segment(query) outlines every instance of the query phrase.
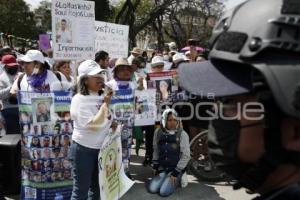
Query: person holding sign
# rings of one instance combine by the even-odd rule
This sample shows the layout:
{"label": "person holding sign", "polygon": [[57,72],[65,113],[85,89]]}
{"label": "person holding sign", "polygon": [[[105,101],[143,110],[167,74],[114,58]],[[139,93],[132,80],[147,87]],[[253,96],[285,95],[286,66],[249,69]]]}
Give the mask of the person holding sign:
{"label": "person holding sign", "polygon": [[[114,112],[115,116],[114,117],[119,121],[121,121],[122,125],[122,132],[121,136],[122,144],[122,159],[124,167],[125,172],[128,177],[131,178],[131,176],[129,170],[130,157],[132,140],[132,129],[133,123],[130,122],[132,118],[131,114],[130,113],[131,109],[119,109],[115,108]],[[136,87],[134,82],[132,81],[133,71],[131,66],[128,62],[126,58],[120,58],[116,61],[116,65],[113,72],[114,72],[114,79],[105,84],[114,91],[130,91],[131,89],[131,94],[134,94],[135,87]]]}
{"label": "person holding sign", "polygon": [[74,127],[72,137],[73,143],[71,146],[71,156],[73,168],[73,176],[74,182],[71,200],[87,199],[100,200],[100,194],[98,176],[98,155],[105,137],[109,134],[109,130],[112,124],[112,117],[109,110],[109,106],[112,93],[108,92],[105,96],[103,93],[104,85],[104,77],[100,74],[101,70],[98,64],[92,60],[86,60],[80,64],[78,69],[79,77],[79,91],[73,98],[71,104],[71,117],[74,121]]}
{"label": "person holding sign", "polygon": [[155,176],[150,182],[148,189],[150,193],[159,193],[161,196],[166,197],[172,194],[176,189],[182,181],[182,178],[188,163],[190,159],[190,154],[189,139],[188,135],[180,126],[180,122],[178,119],[178,115],[174,109],[166,109],[162,115],[161,124],[161,128],[156,129],[154,136],[153,143],[153,168]]}

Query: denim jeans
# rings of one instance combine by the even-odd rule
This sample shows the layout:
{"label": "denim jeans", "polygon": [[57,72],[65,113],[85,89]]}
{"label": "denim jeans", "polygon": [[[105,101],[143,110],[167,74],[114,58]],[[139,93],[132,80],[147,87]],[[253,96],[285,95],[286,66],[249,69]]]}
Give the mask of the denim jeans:
{"label": "denim jeans", "polygon": [[182,174],[179,174],[176,181],[176,182],[175,186],[172,181],[170,175],[171,177],[170,173],[163,172],[156,176],[150,181],[148,191],[151,193],[159,193],[160,196],[165,197],[169,196],[174,193],[177,187],[179,187],[180,182],[181,180]]}
{"label": "denim jeans", "polygon": [[73,141],[71,148],[71,155],[73,171],[73,188],[71,200],[100,200],[100,192],[98,176],[98,158],[99,150],[85,147]]}

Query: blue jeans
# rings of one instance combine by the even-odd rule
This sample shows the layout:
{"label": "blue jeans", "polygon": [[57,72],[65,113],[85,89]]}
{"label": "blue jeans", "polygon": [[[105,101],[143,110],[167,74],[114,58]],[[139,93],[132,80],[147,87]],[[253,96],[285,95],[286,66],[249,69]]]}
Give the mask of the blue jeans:
{"label": "blue jeans", "polygon": [[169,196],[174,193],[176,189],[179,185],[181,180],[182,174],[179,174],[176,181],[176,182],[175,186],[172,181],[170,175],[171,177],[170,173],[163,172],[156,176],[150,181],[148,191],[151,193],[159,193],[160,196],[165,197]]}
{"label": "blue jeans", "polygon": [[71,155],[73,171],[73,189],[72,193],[71,200],[100,200],[100,191],[98,177],[98,158],[99,150],[85,147],[73,141],[73,143],[71,146]]}

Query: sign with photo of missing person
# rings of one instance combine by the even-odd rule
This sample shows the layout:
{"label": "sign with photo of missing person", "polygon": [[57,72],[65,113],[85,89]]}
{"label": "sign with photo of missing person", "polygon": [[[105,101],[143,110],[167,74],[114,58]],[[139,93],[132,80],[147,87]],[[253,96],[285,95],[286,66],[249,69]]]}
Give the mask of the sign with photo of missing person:
{"label": "sign with photo of missing person", "polygon": [[21,199],[37,199],[52,200],[59,197],[66,199],[70,199],[73,184],[70,155],[71,136],[73,129],[73,125],[70,116],[70,106],[72,94],[68,92],[38,93],[21,91],[19,94],[19,107],[20,123],[22,131],[22,136],[21,147],[22,157],[21,161],[22,165],[22,178]]}

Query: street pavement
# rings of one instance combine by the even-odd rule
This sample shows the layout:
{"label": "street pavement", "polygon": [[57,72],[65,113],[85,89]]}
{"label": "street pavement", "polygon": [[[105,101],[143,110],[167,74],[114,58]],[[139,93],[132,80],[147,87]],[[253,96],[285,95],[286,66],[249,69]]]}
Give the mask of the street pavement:
{"label": "street pavement", "polygon": [[[131,174],[135,182],[134,186],[120,199],[123,200],[131,200],[135,199],[140,200],[160,200],[164,199],[173,200],[232,200],[250,200],[256,196],[246,194],[244,190],[233,191],[231,186],[229,186],[227,182],[213,183],[208,183],[202,182],[198,180],[192,175],[188,174],[189,183],[186,188],[179,188],[174,194],[167,198],[163,198],[158,195],[148,193],[146,189],[146,185],[152,175],[152,171],[149,166],[145,167],[142,164],[144,157],[140,156],[132,155],[131,169],[130,167]],[[140,155],[144,155],[144,150],[140,150]]]}
{"label": "street pavement", "polygon": [[[133,150],[132,160],[130,168],[132,177],[135,181],[134,186],[120,199],[123,200],[172,200],[251,200],[254,196],[249,195],[243,190],[233,191],[231,186],[226,182],[212,183],[207,183],[197,180],[194,176],[190,174],[188,175],[189,183],[186,188],[180,188],[173,194],[169,197],[163,198],[158,195],[148,193],[146,189],[146,184],[150,179],[152,175],[152,170],[150,166],[144,167],[142,163],[145,157],[136,155]],[[12,196],[5,198],[8,200],[18,200],[20,196]],[[140,149],[140,155],[144,155],[145,153],[144,149]]]}

